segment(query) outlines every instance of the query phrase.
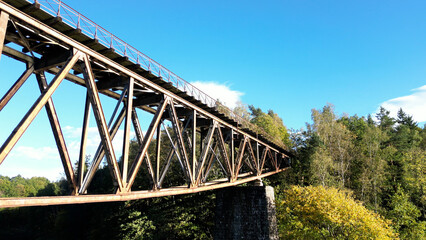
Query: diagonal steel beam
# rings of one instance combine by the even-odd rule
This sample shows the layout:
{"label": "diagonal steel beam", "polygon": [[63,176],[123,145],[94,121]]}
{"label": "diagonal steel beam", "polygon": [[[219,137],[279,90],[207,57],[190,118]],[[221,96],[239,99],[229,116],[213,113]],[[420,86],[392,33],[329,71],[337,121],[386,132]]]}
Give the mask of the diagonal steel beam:
{"label": "diagonal steel beam", "polygon": [[[105,150],[103,146],[103,143],[101,142],[98,147],[93,159],[92,163],[87,172],[84,178],[83,183],[80,188],[79,193],[81,194],[85,193],[85,192],[90,184],[101,162],[105,155]],[[116,120],[111,128],[110,130],[109,128],[109,134],[113,140],[119,128],[125,117],[125,109],[123,108],[120,112]]]}
{"label": "diagonal steel beam", "polygon": [[[52,130],[56,143],[59,153],[64,169],[65,174],[69,183],[72,188],[75,194],[77,190],[77,185],[72,164],[64,138],[56,111],[52,98],[49,98],[45,106],[48,117]],[[35,74],[41,93],[45,90],[48,86],[45,75],[43,72]]]}
{"label": "diagonal steel beam", "polygon": [[133,162],[128,179],[128,182],[126,187],[128,192],[129,191],[130,191],[140,167],[150,144],[156,129],[160,122],[160,121],[165,109],[169,102],[169,97],[165,97],[165,98],[162,102],[158,108],[156,113],[148,129],[147,133],[144,138],[143,143],[141,146],[141,151],[138,155],[136,159],[137,160]]}
{"label": "diagonal steel beam", "polygon": [[[180,155],[180,151],[178,149],[177,144],[177,140],[173,141],[173,140],[170,133],[169,132],[166,126],[164,126],[164,123],[162,123],[167,136],[168,136],[170,142],[172,146],[173,152],[174,153],[175,153],[179,162],[183,173],[185,177],[188,184],[192,183],[189,177],[188,173],[185,167],[183,161],[182,163],[182,159]],[[171,161],[171,157],[170,159],[168,161]],[[167,169],[169,168],[166,165]],[[170,164],[169,162],[167,163]]]}
{"label": "diagonal steel beam", "polygon": [[220,153],[224,162],[226,163],[227,169],[226,174],[227,172],[228,177],[232,178],[233,176],[232,168],[228,154],[227,150],[226,152],[226,147],[222,132],[220,127],[217,127],[216,131],[217,131],[218,144],[219,146]]}
{"label": "diagonal steel beam", "polygon": [[[216,141],[213,148],[210,146],[211,155],[210,155],[207,166],[203,174],[205,176],[203,176],[201,181],[204,183],[207,179],[215,161],[217,161],[223,169],[223,166],[220,161],[216,153],[216,152],[218,148],[218,144]],[[227,174],[226,170],[224,168],[223,171]]]}
{"label": "diagonal steel beam", "polygon": [[203,172],[204,165],[206,160],[207,154],[209,150],[214,133],[214,131],[217,126],[217,122],[213,120],[213,122],[209,130],[203,145],[202,152],[199,159],[197,169],[197,174],[195,184],[197,184],[197,186],[200,182],[201,175]]}
{"label": "diagonal steel beam", "polygon": [[244,136],[244,140],[240,142],[239,150],[237,158],[237,163],[234,174],[234,180],[236,180],[238,178],[239,172],[241,168],[242,164],[242,162],[244,155],[245,148],[247,141],[247,137]]}
{"label": "diagonal steel beam", "polygon": [[270,161],[273,167],[276,167],[276,164],[273,157],[272,152],[269,148],[268,154]]}
{"label": "diagonal steel beam", "polygon": [[262,173],[264,168],[264,164],[266,159],[267,153],[269,150],[268,146],[267,148],[266,146],[263,151],[262,158],[261,162],[260,173]]}
{"label": "diagonal steel beam", "polygon": [[29,67],[19,78],[8,91],[2,98],[0,101],[0,111],[3,109],[14,95],[20,88],[29,77],[34,71],[34,67],[33,65]]}
{"label": "diagonal steel beam", "polygon": [[83,55],[83,61],[85,62],[80,65],[83,70],[83,75],[84,75],[92,106],[102,143],[105,150],[109,166],[113,173],[113,178],[115,182],[118,186],[120,192],[124,190],[123,184],[118,164],[115,155],[111,139],[108,128],[103,111],[93,72],[91,67],[89,58],[87,55]]}
{"label": "diagonal steel beam", "polygon": [[0,149],[0,164],[2,163],[13,147],[40,111],[47,102],[68,73],[81,56],[81,52],[77,52],[72,56],[71,56],[67,62],[62,68],[58,74],[54,77],[49,85],[35,102],[30,109],[16,127],[8,138],[4,143]]}
{"label": "diagonal steel beam", "polygon": [[255,155],[251,144],[251,140],[249,138],[247,142],[249,151],[249,157],[252,161],[252,163],[253,163],[255,167],[253,168],[251,164],[250,164],[251,169],[256,171],[257,173],[259,170],[259,165],[257,163]]}
{"label": "diagonal steel beam", "polygon": [[[166,165],[164,165],[161,172],[161,176],[158,183],[158,188],[161,188],[163,182],[171,163],[171,161],[174,155],[176,154],[180,164],[181,164],[182,171],[185,173],[184,167],[179,155],[180,154],[177,154],[176,143],[177,145],[177,140],[176,140],[173,142],[168,131],[166,127],[164,127],[166,134],[167,134],[172,145],[172,146],[166,159]],[[186,130],[189,124],[189,121],[187,121],[184,127],[184,129],[182,129],[182,132]],[[190,176],[186,175],[187,179],[188,182],[189,177]]]}
{"label": "diagonal steel beam", "polygon": [[175,109],[173,101],[171,99],[169,106],[169,111],[172,121],[173,128],[177,139],[177,143],[181,158],[183,158],[184,164],[186,165],[185,167],[190,180],[191,184],[194,184],[194,180],[192,171],[191,170],[191,166],[189,162],[188,156],[182,134],[179,120],[177,116],[176,109]]}
{"label": "diagonal steel beam", "polygon": [[[135,132],[139,145],[140,146],[142,146],[144,137],[137,114],[136,110],[134,107],[132,110],[132,120]],[[151,178],[150,180],[153,185],[155,185],[155,178],[151,161],[149,157],[149,154],[145,154],[146,162],[148,170],[149,175],[150,173]]]}

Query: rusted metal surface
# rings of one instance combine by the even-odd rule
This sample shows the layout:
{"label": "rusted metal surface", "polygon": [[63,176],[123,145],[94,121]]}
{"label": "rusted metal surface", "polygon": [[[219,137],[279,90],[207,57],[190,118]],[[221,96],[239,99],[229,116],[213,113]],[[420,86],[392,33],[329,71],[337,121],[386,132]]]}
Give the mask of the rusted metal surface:
{"label": "rusted metal surface", "polygon": [[[16,143],[43,107],[47,110],[48,116],[64,168],[65,175],[75,195],[67,197],[43,197],[19,199],[0,198],[0,207],[27,206],[127,200],[190,193],[237,185],[281,172],[285,169],[289,153],[266,135],[262,136],[210,107],[204,96],[197,95],[201,100],[191,94],[196,90],[187,91],[191,86],[146,56],[137,58],[141,53],[132,53],[133,49],[123,42],[109,33],[109,48],[121,54],[121,58],[117,58],[114,52],[96,45],[107,36],[103,29],[94,24],[95,34],[91,35],[82,26],[90,21],[60,1],[54,0],[37,1],[40,5],[32,5],[26,0],[1,0],[0,5],[0,13],[8,16],[5,21],[13,22],[5,32],[6,46],[2,44],[3,54],[25,63],[29,66],[2,99],[0,103],[2,109],[34,71],[42,93],[21,121],[0,148],[0,165]],[[75,175],[53,102],[52,95],[64,79],[74,82],[87,90],[78,163]],[[92,195],[88,189],[105,156],[116,189],[110,194]],[[99,146],[86,172],[85,168],[87,132],[91,109],[93,113],[100,137]],[[186,183],[184,187],[164,185],[172,164],[178,164],[182,170],[181,177]],[[100,93],[117,100],[115,109],[107,125],[107,117],[103,110]],[[124,131],[122,156],[116,156],[112,142],[124,121]],[[130,160],[130,133],[132,125],[139,146],[136,158]],[[141,130],[141,119],[138,115],[136,109],[141,109],[153,115],[146,130]],[[135,181],[138,176],[150,181],[150,187],[144,191],[136,191]],[[213,168],[227,178],[218,180],[210,177]],[[49,84],[46,80],[45,72],[55,75]],[[71,24],[67,16],[78,17],[76,25]],[[163,159],[160,151],[166,146],[168,152]],[[152,142],[157,144],[152,154],[149,149]],[[72,26],[87,35],[80,37],[80,31],[72,32]],[[160,140],[163,132],[169,141]],[[148,174],[139,176],[142,167]],[[140,68],[142,59],[148,65]],[[6,3],[11,3],[22,10],[15,8]],[[56,3],[50,6],[46,11],[46,4]],[[92,37],[94,41],[88,42],[87,37]],[[136,55],[136,63],[130,61]],[[14,47],[6,45],[12,43]]]}
{"label": "rusted metal surface", "polygon": [[9,19],[9,15],[7,12],[1,11],[0,14],[0,58],[1,60],[1,56],[3,49],[4,42],[6,34],[7,26]]}
{"label": "rusted metal surface", "polygon": [[123,194],[110,194],[88,195],[69,196],[49,197],[14,198],[4,198],[0,200],[0,206],[5,208],[10,207],[40,206],[53,205],[76,204],[103,202],[108,202],[125,201],[150,198],[195,193],[205,191],[213,190],[221,188],[234,186],[253,181],[275,174],[285,171],[288,168],[284,168],[276,171],[265,173],[259,176],[253,176],[244,178],[234,182],[230,182],[226,179],[220,179],[206,184],[197,188],[188,188],[185,186],[156,190],[136,191]]}

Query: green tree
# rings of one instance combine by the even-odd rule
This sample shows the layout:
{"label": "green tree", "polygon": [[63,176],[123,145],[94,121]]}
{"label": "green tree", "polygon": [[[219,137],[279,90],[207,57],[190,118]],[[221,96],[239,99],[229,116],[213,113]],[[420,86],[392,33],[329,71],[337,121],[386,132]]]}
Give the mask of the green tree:
{"label": "green tree", "polygon": [[391,210],[387,213],[394,224],[396,229],[400,232],[401,238],[406,239],[425,239],[426,235],[426,227],[425,222],[418,222],[417,220],[421,215],[420,211],[409,199],[409,195],[405,193],[401,187],[398,187],[397,191],[391,199]]}
{"label": "green tree", "polygon": [[249,108],[251,112],[252,117],[251,122],[260,127],[267,133],[281,142],[288,146],[290,145],[290,135],[287,129],[282,120],[276,113],[271,110],[268,111],[268,113],[264,113],[260,108],[256,108],[252,105],[250,105]]}
{"label": "green tree", "polygon": [[[352,142],[353,137],[352,133],[348,130],[344,124],[338,122],[332,105],[330,103],[320,111],[313,109],[312,114],[313,123],[312,128],[319,138],[324,147],[324,151],[321,151],[321,153],[327,152],[328,156],[332,159],[333,164],[327,164],[330,175],[334,176],[339,187],[343,187],[349,184],[348,179],[350,165],[353,158],[353,154],[354,146]],[[322,163],[321,159],[315,160],[314,158],[312,166],[313,171],[318,168],[319,168]],[[318,154],[317,154],[312,157],[318,157]]]}

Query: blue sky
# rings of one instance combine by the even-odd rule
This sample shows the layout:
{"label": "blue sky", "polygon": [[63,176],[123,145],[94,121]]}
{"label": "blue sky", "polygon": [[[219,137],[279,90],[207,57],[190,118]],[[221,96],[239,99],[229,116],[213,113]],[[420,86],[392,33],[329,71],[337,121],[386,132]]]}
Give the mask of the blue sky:
{"label": "blue sky", "polygon": [[[231,89],[243,93],[241,100],[246,103],[255,105],[265,110],[272,109],[280,115],[288,127],[298,129],[310,120],[310,109],[320,108],[329,102],[335,104],[337,112],[362,115],[374,113],[381,104],[392,99],[413,94],[412,90],[425,85],[426,67],[426,2],[422,1],[199,1],[126,1],[126,4],[118,5],[113,1],[91,1],[75,0],[69,3],[78,10],[188,81],[213,82],[226,85]],[[418,121],[425,121],[426,115]]]}
{"label": "blue sky", "polygon": [[[362,116],[375,113],[380,104],[395,112],[401,106],[419,122],[426,122],[426,1],[219,1],[142,1],[130,0],[121,2],[105,0],[71,0],[65,2],[72,7],[188,81],[194,83],[212,96],[221,98],[232,107],[237,99],[265,110],[271,109],[278,113],[289,128],[298,129],[305,126],[305,122],[310,122],[311,108],[321,108],[328,103],[334,104],[337,113]],[[48,158],[56,158],[53,137],[45,136],[49,140],[35,141],[33,136],[40,132],[48,131],[48,125],[41,123],[39,128],[36,122],[24,136],[17,148],[9,158],[28,158],[39,153],[50,154]],[[76,114],[83,110],[84,91],[68,83],[58,90],[73,98],[73,106],[60,114],[61,125],[67,127],[71,144],[78,145],[78,131],[82,120]],[[1,143],[25,113],[15,110],[32,103],[38,95],[35,83],[26,83],[23,90],[23,102],[13,102],[0,113],[1,123],[6,122],[12,127],[0,132]],[[3,56],[0,61],[0,95],[4,93],[23,70],[23,66],[14,63]],[[6,163],[9,170],[15,168],[7,158],[0,170],[0,174],[15,174],[2,169]],[[68,100],[56,99],[55,105],[69,106]],[[13,111],[18,111],[15,119],[3,120]],[[46,114],[42,111],[36,120],[43,123]],[[51,180],[58,176],[48,173]],[[19,69],[14,73],[8,73],[14,68]],[[35,170],[28,167],[27,172]],[[61,169],[60,163],[55,169]],[[105,108],[112,108],[106,103]]]}

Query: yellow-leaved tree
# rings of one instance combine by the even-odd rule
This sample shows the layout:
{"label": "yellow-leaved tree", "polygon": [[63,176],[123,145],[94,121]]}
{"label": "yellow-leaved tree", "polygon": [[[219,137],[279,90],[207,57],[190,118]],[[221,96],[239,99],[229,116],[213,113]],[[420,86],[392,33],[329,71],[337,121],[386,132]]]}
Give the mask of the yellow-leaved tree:
{"label": "yellow-leaved tree", "polygon": [[279,233],[281,239],[379,239],[383,240],[390,239],[398,239],[397,235],[390,226],[390,222],[379,215],[365,208],[361,203],[354,200],[350,193],[339,190],[335,188],[329,188],[321,186],[311,186],[305,187],[293,186],[289,189],[277,192],[277,214]]}

